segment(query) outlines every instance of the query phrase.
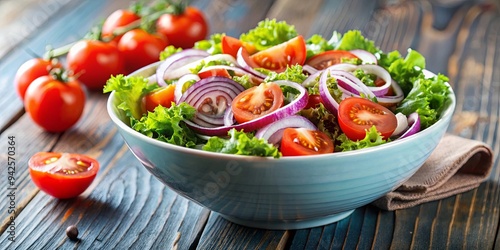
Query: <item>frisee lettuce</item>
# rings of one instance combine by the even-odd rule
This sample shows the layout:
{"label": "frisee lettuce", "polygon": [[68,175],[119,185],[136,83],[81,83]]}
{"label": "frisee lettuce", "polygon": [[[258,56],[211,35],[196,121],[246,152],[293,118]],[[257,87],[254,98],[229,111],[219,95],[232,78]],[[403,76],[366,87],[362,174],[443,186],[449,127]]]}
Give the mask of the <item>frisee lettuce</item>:
{"label": "frisee lettuce", "polygon": [[351,140],[343,133],[336,138],[340,143],[335,149],[335,151],[348,151],[377,146],[385,143],[388,141],[383,139],[382,135],[377,130],[375,126],[373,126],[366,131],[366,135],[364,139],[355,141]]}
{"label": "frisee lettuce", "polygon": [[202,148],[203,150],[207,151],[223,153],[227,154],[244,155],[251,155],[256,156],[267,157],[280,158],[281,154],[276,147],[269,143],[265,140],[254,137],[252,133],[246,133],[235,129],[231,129],[228,133],[229,137],[228,139],[217,137],[211,137],[208,141]]}
{"label": "frisee lettuce", "polygon": [[112,76],[106,83],[103,90],[104,94],[115,90],[115,98],[121,103],[116,106],[125,112],[127,116],[136,119],[141,119],[143,112],[141,105],[141,98],[146,94],[153,91],[160,87],[156,84],[150,84],[148,80],[142,76],[128,77],[120,74],[116,76]]}
{"label": "frisee lettuce", "polygon": [[298,34],[294,26],[288,24],[284,21],[279,21],[279,22],[275,19],[266,19],[259,22],[255,28],[250,30],[246,33],[241,34],[240,39],[242,41],[254,45],[257,50],[261,51],[276,45],[280,44],[289,40],[297,36]]}

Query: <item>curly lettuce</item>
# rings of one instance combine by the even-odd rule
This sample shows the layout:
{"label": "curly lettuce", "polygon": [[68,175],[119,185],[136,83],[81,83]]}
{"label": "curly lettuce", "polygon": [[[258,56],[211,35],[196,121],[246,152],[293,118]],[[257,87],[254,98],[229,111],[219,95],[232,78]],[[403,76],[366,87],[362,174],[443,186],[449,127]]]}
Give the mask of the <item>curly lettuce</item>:
{"label": "curly lettuce", "polygon": [[250,133],[246,133],[235,129],[231,129],[228,133],[229,137],[228,139],[217,137],[211,137],[208,141],[202,148],[202,150],[223,153],[227,154],[244,155],[248,155],[266,157],[280,158],[281,154],[276,147],[269,143],[263,139],[259,139],[255,137]]}
{"label": "curly lettuce", "polygon": [[345,134],[341,134],[341,135],[337,137],[337,140],[340,144],[336,147],[335,151],[348,151],[366,148],[381,145],[387,142],[387,140],[384,140],[381,134],[377,131],[375,126],[373,126],[366,131],[366,135],[364,139],[355,141],[349,139]]}
{"label": "curly lettuce", "polygon": [[222,33],[216,33],[211,35],[209,39],[197,41],[192,48],[197,49],[204,50],[213,55],[222,53],[222,44],[221,46],[222,37],[226,34]]}
{"label": "curly lettuce", "polygon": [[425,69],[425,58],[418,52],[414,50],[409,49],[406,57],[402,57],[398,51],[393,51],[387,54],[381,54],[380,56],[379,65],[385,68],[389,72],[391,76],[401,87],[405,96],[408,94],[413,87],[415,80],[422,74],[422,70]]}
{"label": "curly lettuce", "polygon": [[294,26],[288,24],[284,21],[279,21],[279,22],[275,19],[266,19],[259,22],[255,28],[250,30],[246,33],[241,34],[240,39],[242,41],[254,45],[257,50],[261,51],[276,45],[280,44],[289,40],[297,36],[298,34]]}

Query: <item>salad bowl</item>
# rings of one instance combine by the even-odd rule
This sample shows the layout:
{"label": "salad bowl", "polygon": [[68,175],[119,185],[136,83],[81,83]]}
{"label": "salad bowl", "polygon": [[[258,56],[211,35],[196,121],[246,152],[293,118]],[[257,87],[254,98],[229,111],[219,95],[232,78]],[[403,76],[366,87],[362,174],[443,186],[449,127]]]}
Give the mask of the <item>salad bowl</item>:
{"label": "salad bowl", "polygon": [[[349,216],[355,209],[368,204],[394,190],[414,174],[422,165],[436,147],[448,128],[455,106],[455,95],[450,91],[450,100],[440,118],[435,124],[411,136],[374,147],[346,152],[341,152],[316,156],[304,156],[275,158],[222,154],[177,146],[150,138],[132,129],[128,123],[129,119],[118,106],[114,91],[110,95],[106,105],[111,119],[131,151],[150,173],[167,186],[182,196],[218,214],[231,222],[250,227],[278,230],[309,228],[333,223]],[[132,75],[151,76],[159,64],[153,64],[136,71]]]}

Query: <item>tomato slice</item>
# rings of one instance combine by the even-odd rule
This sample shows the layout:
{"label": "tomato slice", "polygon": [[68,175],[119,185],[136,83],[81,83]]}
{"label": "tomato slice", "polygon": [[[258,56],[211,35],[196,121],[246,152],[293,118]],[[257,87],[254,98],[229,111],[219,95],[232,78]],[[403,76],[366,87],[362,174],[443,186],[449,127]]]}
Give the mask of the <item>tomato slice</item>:
{"label": "tomato slice", "polygon": [[99,165],[98,161],[90,157],[80,154],[67,153],[49,152],[39,152],[32,156],[28,161],[30,175],[34,183],[44,192],[54,197],[61,199],[73,198],[81,194],[87,189],[94,179],[99,169]]}
{"label": "tomato slice", "polygon": [[313,95],[309,95],[308,100],[308,102],[305,108],[304,109],[312,108],[316,108],[321,102],[322,104],[322,99],[320,95],[316,94],[311,94]]}
{"label": "tomato slice", "polygon": [[287,66],[299,64],[299,65],[303,65],[306,59],[307,54],[306,51],[306,43],[303,37],[300,35],[294,38],[293,38],[288,41],[259,52],[249,57],[258,67],[278,72],[282,72],[286,70]]}
{"label": "tomato slice", "polygon": [[357,57],[353,54],[347,51],[337,50],[332,50],[330,51],[326,51],[310,58],[306,61],[306,64],[311,66],[319,70],[321,70],[329,67],[330,66],[337,64],[342,63],[342,59],[355,59],[359,58]]}
{"label": "tomato slice", "polygon": [[228,71],[228,70],[221,68],[214,69],[215,69],[201,70],[198,74],[198,76],[202,79],[214,76],[219,76],[229,78],[231,78],[231,76]]}
{"label": "tomato slice", "polygon": [[334,145],[332,140],[324,133],[318,130],[311,130],[303,128],[286,128],[284,131],[280,147],[280,152],[281,150],[283,156],[292,156],[309,155],[313,155],[331,153],[334,151]]}
{"label": "tomato slice", "polygon": [[244,47],[249,54],[253,54],[257,51],[254,45],[247,43],[242,41],[237,38],[226,35],[222,37],[221,42],[222,52],[226,54],[229,54],[236,58],[239,48]]}
{"label": "tomato slice", "polygon": [[397,127],[397,120],[394,114],[390,110],[383,106],[363,98],[353,97],[349,97],[340,102],[338,112],[338,117],[340,128],[350,140],[360,140],[365,138],[367,130],[373,126],[375,126],[378,132],[380,132],[385,139],[389,138]]}
{"label": "tomato slice", "polygon": [[152,92],[145,95],[143,100],[147,111],[153,112],[155,108],[159,105],[160,105],[167,108],[171,107],[172,102],[176,101],[175,100],[175,85],[172,84]]}
{"label": "tomato slice", "polygon": [[234,98],[231,105],[235,120],[239,123],[243,123],[257,118],[273,112],[282,106],[284,101],[282,89],[275,83],[266,83],[265,82],[257,86],[247,89]]}

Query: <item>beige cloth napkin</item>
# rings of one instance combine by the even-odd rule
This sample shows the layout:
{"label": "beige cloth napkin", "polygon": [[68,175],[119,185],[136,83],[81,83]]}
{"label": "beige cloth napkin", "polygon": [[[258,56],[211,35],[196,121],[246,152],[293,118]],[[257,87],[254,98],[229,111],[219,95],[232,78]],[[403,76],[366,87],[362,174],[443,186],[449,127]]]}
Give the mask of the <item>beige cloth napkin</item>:
{"label": "beige cloth napkin", "polygon": [[390,211],[412,207],[426,202],[438,200],[471,190],[477,187],[488,178],[492,168],[493,160],[493,155],[490,147],[486,144],[479,141],[468,139],[453,135],[446,134],[440,142],[437,147],[424,164],[413,176],[394,191],[375,201],[372,204],[382,209]]}

